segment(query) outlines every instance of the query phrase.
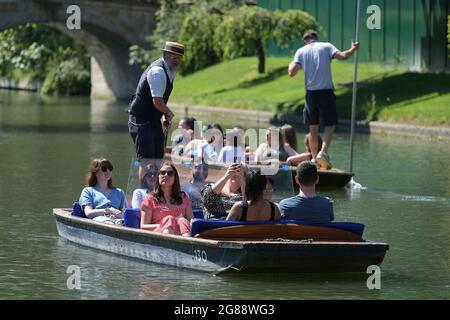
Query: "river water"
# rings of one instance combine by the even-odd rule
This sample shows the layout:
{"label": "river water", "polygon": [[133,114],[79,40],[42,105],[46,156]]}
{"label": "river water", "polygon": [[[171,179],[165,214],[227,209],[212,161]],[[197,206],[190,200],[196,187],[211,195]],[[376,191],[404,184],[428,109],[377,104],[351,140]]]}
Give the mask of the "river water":
{"label": "river water", "polygon": [[[126,128],[125,105],[81,98],[41,100],[35,94],[0,91],[0,269],[0,299],[270,299],[402,299],[424,299],[450,298],[450,162],[450,147],[448,143],[397,137],[357,135],[355,142],[354,163],[355,180],[363,186],[362,190],[349,189],[320,191],[322,195],[331,196],[334,200],[336,221],[354,221],[366,224],[364,238],[388,243],[390,248],[381,267],[381,290],[369,290],[366,285],[367,275],[252,275],[212,276],[201,273],[147,263],[72,244],[58,236],[51,208],[70,206],[77,199],[84,184],[85,173],[92,158],[102,155],[112,160],[114,167],[114,184],[125,189],[134,150]],[[348,135],[337,134],[330,151],[335,167],[346,168],[348,164]],[[81,268],[81,290],[68,290],[66,268],[74,264]],[[241,120],[218,116],[204,119],[204,124],[226,118],[225,127],[230,127]],[[299,133],[298,138],[301,142],[304,133]],[[253,124],[243,123],[247,128]]]}

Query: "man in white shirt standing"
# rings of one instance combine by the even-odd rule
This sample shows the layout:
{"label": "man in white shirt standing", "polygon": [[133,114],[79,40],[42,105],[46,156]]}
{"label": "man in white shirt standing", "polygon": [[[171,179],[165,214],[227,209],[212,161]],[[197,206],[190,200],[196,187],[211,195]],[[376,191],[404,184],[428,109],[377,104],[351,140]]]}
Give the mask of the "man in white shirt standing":
{"label": "man in white shirt standing", "polygon": [[[305,105],[303,116],[305,124],[309,126],[309,144],[311,151],[313,161],[316,161],[320,167],[327,170],[332,168],[328,154],[328,150],[336,128],[337,121],[336,98],[334,94],[334,88],[331,71],[331,62],[333,58],[340,60],[345,60],[352,56],[355,51],[359,49],[359,43],[352,43],[351,49],[341,52],[332,43],[323,42],[319,42],[317,31],[309,30],[303,34],[303,42],[304,46],[298,50],[295,55],[294,60],[289,66],[288,73],[290,77],[294,77],[302,67],[304,69],[305,87],[306,94]],[[322,148],[318,151],[318,144],[319,126],[321,123],[325,127]]]}
{"label": "man in white shirt standing", "polygon": [[184,53],[184,45],[174,42],[166,42],[163,51],[163,57],[151,63],[142,74],[135,93],[132,98],[128,112],[130,113],[128,124],[129,131],[135,145],[137,157],[140,163],[140,170],[152,162],[159,168],[159,163],[164,156],[165,142],[165,138],[161,122],[162,115],[165,117],[164,125],[168,129],[174,116],[173,112],[168,108],[167,104],[172,90],[176,72],[181,63]]}

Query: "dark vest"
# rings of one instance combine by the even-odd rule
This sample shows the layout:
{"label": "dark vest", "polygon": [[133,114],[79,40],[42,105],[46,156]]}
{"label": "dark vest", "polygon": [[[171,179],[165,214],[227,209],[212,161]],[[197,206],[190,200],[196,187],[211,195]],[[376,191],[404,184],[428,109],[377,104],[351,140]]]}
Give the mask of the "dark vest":
{"label": "dark vest", "polygon": [[147,67],[147,68],[142,74],[139,81],[136,91],[135,95],[133,95],[128,112],[132,115],[136,117],[139,122],[160,122],[163,113],[156,109],[153,103],[153,98],[151,94],[150,86],[147,80],[147,75],[150,69],[154,66],[158,66],[162,67],[165,73],[166,77],[166,88],[163,97],[164,102],[167,104],[172,90],[174,85],[171,83],[164,64],[162,58],[155,61]]}

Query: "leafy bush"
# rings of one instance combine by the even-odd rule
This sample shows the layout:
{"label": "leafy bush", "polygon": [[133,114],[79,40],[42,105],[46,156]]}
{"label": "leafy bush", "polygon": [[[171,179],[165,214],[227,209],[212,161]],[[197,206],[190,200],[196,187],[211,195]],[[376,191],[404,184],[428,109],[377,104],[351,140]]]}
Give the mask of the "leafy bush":
{"label": "leafy bush", "polygon": [[43,93],[52,94],[89,94],[90,84],[90,58],[86,51],[82,46],[66,35],[45,25],[31,23],[18,27],[5,30],[0,33],[0,76],[16,80],[17,74],[22,77],[26,77],[43,82]]}
{"label": "leafy bush", "polygon": [[216,54],[213,35],[215,30],[222,20],[222,16],[217,13],[211,13],[204,9],[205,10],[194,10],[187,15],[183,23],[179,36],[179,41],[186,46],[185,57],[182,65],[181,72],[185,74],[191,73],[216,63],[220,61],[220,57]]}
{"label": "leafy bush", "polygon": [[222,0],[197,0],[194,5],[181,5],[175,0],[161,0],[161,9],[157,12],[158,23],[154,32],[149,38],[151,45],[150,50],[145,50],[137,46],[130,47],[130,63],[136,63],[143,68],[147,67],[149,62],[161,56],[161,49],[166,41],[170,40],[182,43],[186,46],[185,59],[179,71],[183,74],[189,74],[219,62],[246,56],[258,56],[258,73],[265,73],[265,47],[269,39],[273,38],[278,45],[285,46],[291,41],[299,37],[301,33],[307,29],[316,29],[318,25],[313,17],[302,11],[296,10],[290,10],[283,12],[275,12],[259,7],[245,5],[245,1],[239,0],[228,1]]}
{"label": "leafy bush", "polygon": [[61,61],[57,61],[52,64],[46,77],[41,90],[42,94],[55,95],[89,95],[90,91],[90,73],[89,69],[81,59],[77,55],[71,54],[67,60]]}

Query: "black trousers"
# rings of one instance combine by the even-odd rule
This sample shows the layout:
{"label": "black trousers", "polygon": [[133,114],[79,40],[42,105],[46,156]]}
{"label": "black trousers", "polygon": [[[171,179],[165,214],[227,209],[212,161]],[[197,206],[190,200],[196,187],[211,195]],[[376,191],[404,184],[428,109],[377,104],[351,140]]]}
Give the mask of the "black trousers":
{"label": "black trousers", "polygon": [[130,114],[128,125],[129,132],[135,146],[137,158],[140,159],[144,158],[153,159],[162,159],[164,156],[165,143],[165,139],[161,123],[160,121],[148,122],[143,122]]}

